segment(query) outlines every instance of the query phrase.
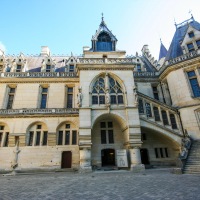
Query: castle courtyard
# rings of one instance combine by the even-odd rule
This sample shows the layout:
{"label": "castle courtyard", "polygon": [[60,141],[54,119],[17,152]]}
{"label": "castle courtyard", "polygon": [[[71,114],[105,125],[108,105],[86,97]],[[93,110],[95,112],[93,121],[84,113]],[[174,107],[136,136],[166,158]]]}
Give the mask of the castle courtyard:
{"label": "castle courtyard", "polygon": [[172,199],[177,200],[188,199],[200,199],[200,193],[199,189],[200,175],[184,174],[182,175],[170,173],[168,169],[147,169],[145,173],[137,174],[127,171],[118,171],[83,173],[61,172],[34,174],[22,174],[14,176],[6,176],[0,175],[0,200],[29,200],[34,199],[51,200],[55,199],[60,200],[64,199],[69,200],[80,200],[78,199],[87,200],[127,200],[131,199],[152,200],[157,200],[161,199],[163,200]]}

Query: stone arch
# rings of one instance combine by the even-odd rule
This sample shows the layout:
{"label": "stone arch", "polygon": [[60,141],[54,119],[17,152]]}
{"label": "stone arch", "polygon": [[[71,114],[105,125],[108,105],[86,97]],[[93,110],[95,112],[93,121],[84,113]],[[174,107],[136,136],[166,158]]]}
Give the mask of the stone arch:
{"label": "stone arch", "polygon": [[69,120],[65,120],[65,121],[60,122],[56,128],[56,132],[64,125],[68,123],[68,124],[72,124],[74,128],[78,129],[78,127],[75,123],[75,122]]}
{"label": "stone arch", "polygon": [[149,129],[150,130],[154,132],[156,132],[167,138],[173,143],[177,146],[180,146],[182,141],[182,136],[180,135],[175,134],[173,131],[169,131],[162,128],[163,127],[155,126],[157,125],[152,126],[152,124],[147,122],[143,120],[140,120],[141,128]]}
{"label": "stone arch", "polygon": [[43,124],[44,125],[44,129],[47,130],[48,130],[48,127],[46,123],[42,121],[34,121],[36,122],[32,122],[31,125],[30,123],[26,129],[26,134],[28,130],[29,131],[34,125],[39,124]]}
{"label": "stone arch", "polygon": [[93,127],[98,120],[99,122],[99,120],[107,118],[114,119],[121,125],[122,129],[125,129],[128,125],[125,118],[118,113],[117,112],[114,112],[110,113],[100,113],[93,117],[92,119],[92,123],[91,127],[93,128]]}
{"label": "stone arch", "polygon": [[43,146],[47,145],[48,135],[48,128],[45,122],[41,121],[36,121],[34,122],[33,122],[27,127],[26,132],[26,142],[27,146]]}
{"label": "stone arch", "polygon": [[7,123],[0,121],[0,126],[4,126],[4,131],[9,132],[10,132],[10,128]]}

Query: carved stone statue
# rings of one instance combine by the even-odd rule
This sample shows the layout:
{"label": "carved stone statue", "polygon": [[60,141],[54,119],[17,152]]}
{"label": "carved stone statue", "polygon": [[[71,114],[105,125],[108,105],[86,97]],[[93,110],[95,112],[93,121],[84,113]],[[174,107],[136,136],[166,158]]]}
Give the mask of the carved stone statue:
{"label": "carved stone statue", "polygon": [[110,98],[109,89],[106,89],[105,99],[107,107],[108,106],[110,106]]}
{"label": "carved stone statue", "polygon": [[15,169],[18,165],[18,154],[20,153],[19,146],[19,140],[16,142],[15,149],[13,152],[14,154],[14,158],[11,164],[12,172],[13,175],[15,175]]}
{"label": "carved stone statue", "polygon": [[136,85],[135,87],[134,85],[133,92],[135,99],[135,103],[137,106],[138,102],[138,97]]}
{"label": "carved stone statue", "polygon": [[188,154],[188,148],[187,150],[184,146],[184,148],[182,148],[182,150],[180,154],[180,158],[182,159],[186,159]]}
{"label": "carved stone statue", "polygon": [[78,90],[79,90],[79,91],[77,95],[77,103],[78,107],[81,107],[82,105],[82,90],[80,86]]}

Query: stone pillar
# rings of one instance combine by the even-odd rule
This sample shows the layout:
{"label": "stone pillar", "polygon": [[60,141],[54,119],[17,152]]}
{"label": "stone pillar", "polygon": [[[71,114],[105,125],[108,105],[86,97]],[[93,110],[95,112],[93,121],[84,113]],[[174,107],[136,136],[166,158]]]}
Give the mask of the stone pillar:
{"label": "stone pillar", "polygon": [[141,164],[141,160],[140,147],[136,146],[137,147],[132,147],[129,149],[130,157],[130,170],[134,172],[141,172],[145,170],[145,168],[143,164]]}
{"label": "stone pillar", "polygon": [[90,172],[92,171],[91,162],[91,148],[87,147],[81,147],[80,150],[80,172]]}

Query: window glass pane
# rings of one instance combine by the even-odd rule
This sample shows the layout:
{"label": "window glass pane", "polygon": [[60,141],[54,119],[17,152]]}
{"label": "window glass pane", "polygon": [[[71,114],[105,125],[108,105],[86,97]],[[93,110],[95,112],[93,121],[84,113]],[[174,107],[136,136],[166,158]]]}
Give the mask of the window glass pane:
{"label": "window glass pane", "polygon": [[77,143],[77,131],[72,131],[72,145],[76,145]]}
{"label": "window glass pane", "polygon": [[195,71],[190,71],[186,73],[188,74],[188,77],[191,77],[196,76]]}
{"label": "window glass pane", "polygon": [[8,100],[7,109],[12,109],[13,102],[14,98],[14,95],[9,95]]}
{"label": "window glass pane", "polygon": [[145,103],[146,111],[146,116],[148,117],[152,117],[152,115],[150,103]]}
{"label": "window glass pane", "polygon": [[59,131],[58,136],[58,145],[62,145],[63,137],[63,131]]}
{"label": "window glass pane", "polygon": [[0,133],[0,148],[1,146],[3,133]]}
{"label": "window glass pane", "polygon": [[112,128],[113,127],[113,123],[112,122],[108,122],[108,128]]}
{"label": "window glass pane", "polygon": [[98,104],[98,96],[92,96],[92,104]]}
{"label": "window glass pane", "polygon": [[68,94],[67,97],[67,108],[72,108],[73,100],[73,95],[72,94]]}
{"label": "window glass pane", "polygon": [[10,133],[6,132],[5,141],[5,147],[8,147],[8,144],[9,134]]}
{"label": "window glass pane", "polygon": [[65,145],[69,145],[70,143],[70,131],[66,131],[65,134]]}
{"label": "window glass pane", "polygon": [[36,146],[39,146],[40,144],[40,138],[41,132],[39,131],[40,132],[36,132]]}
{"label": "window glass pane", "polygon": [[190,79],[190,82],[194,96],[195,97],[200,97],[200,88],[198,83],[197,78],[192,78],[194,79]]}
{"label": "window glass pane", "polygon": [[156,158],[159,158],[158,151],[157,147],[156,149],[155,147],[155,152]]}
{"label": "window glass pane", "polygon": [[162,109],[161,114],[162,112],[162,117],[164,125],[168,125],[169,124],[168,121],[167,115],[166,111],[163,111]]}
{"label": "window glass pane", "polygon": [[68,93],[73,93],[73,88],[68,88]]}
{"label": "window glass pane", "polygon": [[74,65],[70,65],[69,71],[72,72],[74,72]]}
{"label": "window glass pane", "polygon": [[138,105],[139,112],[140,114],[144,114],[144,110],[143,101],[142,99],[139,99],[139,107]]}
{"label": "window glass pane", "polygon": [[111,144],[115,143],[114,142],[113,130],[108,130],[108,135],[109,143]]}
{"label": "window glass pane", "polygon": [[48,92],[48,88],[42,88],[42,93],[47,93]]}
{"label": "window glass pane", "polygon": [[161,158],[164,158],[163,151],[162,147],[161,149],[160,147],[160,154]]}
{"label": "window glass pane", "polygon": [[0,126],[0,130],[4,130],[4,126]]}
{"label": "window glass pane", "polygon": [[46,108],[46,106],[47,94],[42,94],[41,102],[41,106],[42,110],[44,108]]}
{"label": "window glass pane", "polygon": [[101,130],[101,144],[106,144],[106,130]]}
{"label": "window glass pane", "polygon": [[160,117],[159,110],[157,107],[153,107],[154,114],[155,120],[156,121],[160,121]]}
{"label": "window glass pane", "polygon": [[177,129],[177,126],[175,116],[174,114],[170,114],[170,118],[172,129]]}
{"label": "window glass pane", "polygon": [[28,146],[32,146],[33,144],[33,138],[34,132],[30,131],[32,132],[29,132],[29,139]]}
{"label": "window glass pane", "polygon": [[10,93],[15,93],[15,88],[10,88]]}
{"label": "window glass pane", "polygon": [[68,129],[70,129],[70,124],[66,124],[65,128]]}
{"label": "window glass pane", "polygon": [[99,104],[105,104],[105,96],[99,96]]}
{"label": "window glass pane", "polygon": [[190,38],[194,37],[194,32],[193,31],[189,33],[188,34]]}
{"label": "window glass pane", "polygon": [[200,40],[197,40],[196,43],[198,48],[200,48]]}
{"label": "window glass pane", "polygon": [[165,153],[166,157],[169,157],[168,153],[168,149],[166,147],[165,149]]}
{"label": "window glass pane", "polygon": [[123,96],[122,95],[118,95],[118,104],[123,104]]}
{"label": "window glass pane", "polygon": [[47,139],[48,133],[45,131],[43,134],[43,140],[42,145],[47,145]]}
{"label": "window glass pane", "polygon": [[112,95],[110,96],[111,98],[111,104],[116,104],[117,103],[116,100],[116,95]]}
{"label": "window glass pane", "polygon": [[102,128],[106,128],[106,123],[105,122],[101,122],[100,127]]}
{"label": "window glass pane", "polygon": [[42,127],[42,125],[37,125],[37,129],[41,129]]}

